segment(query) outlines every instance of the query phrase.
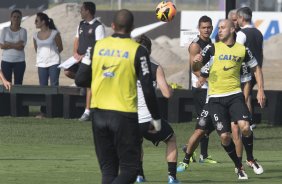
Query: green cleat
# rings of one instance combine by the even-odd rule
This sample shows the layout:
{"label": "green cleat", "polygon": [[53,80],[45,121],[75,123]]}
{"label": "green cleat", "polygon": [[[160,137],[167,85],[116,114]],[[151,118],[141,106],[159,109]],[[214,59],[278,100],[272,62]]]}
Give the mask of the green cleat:
{"label": "green cleat", "polygon": [[179,162],[179,166],[177,168],[177,172],[184,172],[186,170],[188,170],[186,169],[190,166],[189,165],[183,162]]}
{"label": "green cleat", "polygon": [[195,164],[196,160],[196,152],[193,152],[191,159],[190,157],[190,162],[194,162]]}
{"label": "green cleat", "polygon": [[211,156],[208,156],[208,157],[204,159],[201,157],[200,156],[199,163],[205,163],[214,164],[218,163],[218,162],[212,159]]}

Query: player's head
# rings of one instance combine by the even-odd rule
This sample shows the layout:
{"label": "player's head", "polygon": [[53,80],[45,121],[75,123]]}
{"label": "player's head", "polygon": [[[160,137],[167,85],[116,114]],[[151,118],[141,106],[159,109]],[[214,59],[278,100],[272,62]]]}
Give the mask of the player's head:
{"label": "player's head", "polygon": [[246,24],[250,24],[252,19],[252,10],[248,7],[243,7],[237,10],[237,18],[238,24],[241,28],[242,27]]}
{"label": "player's head", "polygon": [[231,19],[234,24],[236,30],[240,29],[239,28],[239,26],[237,20],[237,9],[232,9],[234,10],[230,10],[228,14],[228,18],[230,21]]}
{"label": "player's head", "polygon": [[130,33],[132,30],[133,29],[134,17],[131,11],[130,11],[126,9],[121,9],[123,10],[120,10],[115,14],[112,25],[113,30],[117,33],[126,34]]}
{"label": "player's head", "polygon": [[226,40],[233,39],[234,41],[234,36],[235,28],[234,24],[231,20],[227,19],[224,19],[220,21],[218,27],[218,32],[219,40],[223,42],[228,41]]}
{"label": "player's head", "polygon": [[89,18],[92,19],[94,18],[96,11],[96,7],[95,3],[91,2],[83,2],[80,13],[81,13],[81,18],[84,19],[84,20]]}
{"label": "player's head", "polygon": [[203,16],[199,19],[198,24],[198,28],[200,33],[200,37],[204,38],[205,39],[209,38],[213,30],[212,22],[211,18],[205,15],[206,16]]}
{"label": "player's head", "polygon": [[142,35],[137,38],[136,37],[136,42],[140,43],[141,45],[145,47],[148,51],[149,55],[151,54],[151,49],[152,43],[150,39],[150,38],[143,34]]}

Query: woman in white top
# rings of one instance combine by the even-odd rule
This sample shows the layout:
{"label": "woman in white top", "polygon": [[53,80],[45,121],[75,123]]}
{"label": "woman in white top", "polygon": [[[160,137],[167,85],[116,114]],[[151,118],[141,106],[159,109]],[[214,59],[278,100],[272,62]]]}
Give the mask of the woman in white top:
{"label": "woman in white top", "polygon": [[[59,86],[59,79],[60,69],[57,68],[60,63],[60,54],[63,50],[62,41],[60,34],[57,30],[52,19],[48,17],[48,15],[41,12],[37,14],[35,22],[36,28],[40,29],[40,31],[35,33],[33,37],[34,45],[35,50],[37,54],[36,59],[36,65],[38,69],[39,80],[40,86],[47,86],[50,78],[50,86]],[[42,117],[46,111],[46,109],[41,107],[41,114],[37,117]]]}
{"label": "woman in white top", "polygon": [[21,85],[23,81],[23,78],[26,66],[24,49],[27,39],[27,32],[25,28],[20,27],[22,17],[22,13],[18,10],[15,10],[11,12],[11,18],[10,16],[11,24],[9,27],[6,27],[2,30],[0,38],[0,46],[2,50],[3,48],[2,56],[1,69],[4,76],[7,80],[7,81],[12,82],[12,77],[14,74],[14,84],[16,84]]}

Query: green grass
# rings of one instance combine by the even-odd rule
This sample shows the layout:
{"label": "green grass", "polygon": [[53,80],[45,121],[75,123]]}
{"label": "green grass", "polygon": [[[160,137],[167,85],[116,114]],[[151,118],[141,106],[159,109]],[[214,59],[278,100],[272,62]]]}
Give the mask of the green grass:
{"label": "green grass", "polygon": [[[100,184],[100,171],[98,166],[94,149],[90,122],[82,123],[75,120],[53,119],[46,119],[38,120],[32,117],[24,118],[1,117],[0,122],[0,184]],[[249,176],[249,180],[239,182],[243,183],[264,184],[281,183],[282,177],[282,135],[280,134],[282,127],[272,127],[262,123],[255,131],[255,138],[256,136],[254,151],[256,156],[264,167],[265,171],[263,175],[257,176],[248,168],[245,168]],[[238,183],[237,177],[234,173],[234,166],[223,150],[220,145],[218,136],[214,133],[210,137],[209,153],[217,160],[221,162],[219,164],[209,165],[193,163],[186,173],[179,174],[178,177],[183,183],[200,183],[204,184],[209,183],[219,184],[232,183]],[[144,165],[145,173],[149,183],[156,184],[167,183],[167,165],[165,161],[165,144],[161,144],[157,149],[150,142],[144,141],[144,148],[145,152]],[[182,124],[172,124],[177,135],[178,145],[183,145],[194,129],[194,123],[184,123]],[[179,157],[179,161],[183,159],[183,154],[180,150]]]}

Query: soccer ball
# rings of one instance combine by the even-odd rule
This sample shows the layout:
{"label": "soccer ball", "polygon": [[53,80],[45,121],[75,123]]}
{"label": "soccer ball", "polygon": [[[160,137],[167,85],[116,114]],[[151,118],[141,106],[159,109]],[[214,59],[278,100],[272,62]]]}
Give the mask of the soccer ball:
{"label": "soccer ball", "polygon": [[177,12],[175,5],[172,2],[168,1],[163,1],[159,3],[156,8],[156,15],[157,19],[164,22],[168,22],[172,21],[175,16]]}

